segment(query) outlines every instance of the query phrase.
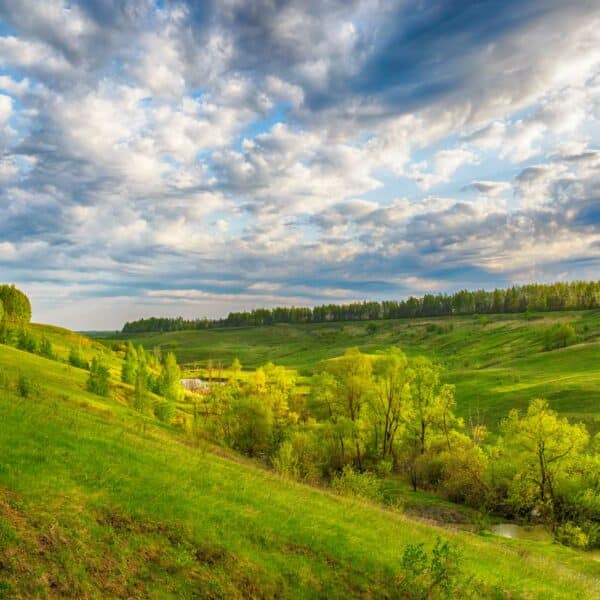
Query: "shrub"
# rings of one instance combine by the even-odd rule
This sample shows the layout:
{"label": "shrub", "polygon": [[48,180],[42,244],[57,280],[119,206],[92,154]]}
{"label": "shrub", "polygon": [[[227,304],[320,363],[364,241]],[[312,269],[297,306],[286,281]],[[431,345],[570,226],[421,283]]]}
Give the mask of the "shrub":
{"label": "shrub", "polygon": [[39,353],[40,355],[49,359],[53,359],[55,358],[53,350],[52,345],[49,339],[43,336],[39,345]]}
{"label": "shrub", "polygon": [[154,414],[160,421],[169,423],[171,422],[176,412],[176,408],[174,402],[164,401],[158,401],[154,407]]}
{"label": "shrub", "polygon": [[367,333],[370,335],[372,335],[376,333],[377,331],[377,325],[374,323],[369,323],[366,328]]}
{"label": "shrub", "polygon": [[546,351],[566,347],[574,343],[577,338],[575,330],[573,326],[569,324],[557,324],[546,330],[544,337],[544,348]]}
{"label": "shrub", "polygon": [[0,344],[10,344],[12,341],[12,332],[10,328],[6,324],[2,322],[0,325]]}
{"label": "shrub", "polygon": [[354,471],[350,465],[346,465],[341,474],[335,477],[332,482],[332,486],[338,493],[346,495],[355,496],[377,501],[381,501],[383,498],[379,479],[373,474],[368,472],[362,473]]}
{"label": "shrub", "polygon": [[22,329],[19,335],[17,343],[17,347],[21,350],[33,353],[37,352],[37,342],[34,336],[26,330]]}
{"label": "shrub", "polygon": [[70,351],[68,360],[71,365],[78,368],[86,370],[90,369],[87,360],[82,356],[80,348],[72,347]]}
{"label": "shrub", "polygon": [[554,533],[555,541],[564,545],[579,548],[587,548],[589,544],[589,539],[587,534],[578,526],[571,522],[567,522],[557,527]]}
{"label": "shrub", "polygon": [[35,396],[39,393],[39,389],[37,383],[32,379],[20,373],[17,383],[17,391],[19,395],[23,398],[30,398]]}
{"label": "shrub", "polygon": [[462,593],[466,592],[461,581],[460,553],[447,542],[443,542],[438,538],[433,548],[430,556],[425,552],[423,544],[406,546],[401,560],[402,574],[398,579],[398,586],[402,597],[421,600],[427,600],[435,598],[445,599],[465,597]]}
{"label": "shrub", "polygon": [[273,460],[273,467],[282,476],[294,478],[298,478],[299,474],[299,470],[298,459],[294,451],[292,443],[288,440],[285,440],[280,446]]}
{"label": "shrub", "polygon": [[87,383],[87,390],[101,396],[109,396],[109,380],[110,376],[108,368],[103,364],[100,361],[97,357],[94,357],[91,364],[89,377]]}

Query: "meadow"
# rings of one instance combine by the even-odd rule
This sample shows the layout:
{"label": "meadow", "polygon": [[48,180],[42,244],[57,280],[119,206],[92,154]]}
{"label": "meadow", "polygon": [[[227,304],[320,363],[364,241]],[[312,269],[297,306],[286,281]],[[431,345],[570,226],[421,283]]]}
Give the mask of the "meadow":
{"label": "meadow", "polygon": [[[87,372],[0,344],[0,396],[0,597],[99,597],[294,598],[401,597],[402,561],[407,545],[422,543],[429,552],[438,537],[460,550],[462,575],[472,597],[549,598],[600,598],[600,563],[588,554],[547,542],[532,542],[450,530],[413,520],[399,512],[362,500],[344,497],[283,478],[253,462],[206,444],[193,446],[180,430],[133,411],[117,394],[105,399],[89,393],[85,386]],[[36,382],[27,398],[17,393],[15,383],[24,373]],[[50,331],[58,348],[82,340],[60,330]],[[122,385],[114,374],[112,384],[118,390]],[[112,367],[118,367],[119,358],[111,354]]]}
{"label": "meadow", "polygon": [[[159,346],[163,351],[173,351],[188,373],[206,375],[205,368],[210,359],[216,370],[228,366],[236,356],[245,368],[255,368],[269,361],[294,369],[300,374],[301,385],[318,367],[320,362],[341,355],[346,348],[356,346],[363,352],[374,354],[392,346],[400,347],[408,356],[425,355],[444,366],[444,381],[456,384],[457,413],[466,419],[479,420],[494,430],[512,407],[524,409],[533,398],[542,397],[548,400],[552,408],[575,420],[583,421],[591,432],[600,430],[600,310],[583,311],[430,318],[293,325],[289,324],[162,333],[118,334],[103,338],[107,345],[126,338],[149,349]],[[544,348],[544,337],[548,329],[559,324],[572,324],[578,337],[569,347],[550,350]]]}

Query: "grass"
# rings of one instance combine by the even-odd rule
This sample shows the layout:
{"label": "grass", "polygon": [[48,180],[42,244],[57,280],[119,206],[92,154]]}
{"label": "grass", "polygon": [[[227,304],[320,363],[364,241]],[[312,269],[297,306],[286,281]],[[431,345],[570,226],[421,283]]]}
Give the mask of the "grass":
{"label": "grass", "polygon": [[[130,335],[126,338],[121,334],[107,339],[108,344],[120,339],[130,339],[149,348],[159,346],[165,351],[173,351],[180,362],[192,370],[212,359],[213,364],[228,365],[237,356],[246,368],[254,368],[269,361],[296,369],[303,375],[310,375],[321,361],[340,355],[348,347],[357,346],[364,352],[374,353],[392,345],[399,346],[410,356],[424,354],[443,364],[446,371],[445,380],[457,385],[458,412],[464,418],[480,419],[493,430],[512,407],[525,408],[532,398],[545,397],[553,408],[574,419],[584,421],[592,433],[600,430],[600,310],[522,315],[477,316],[347,323],[288,325]],[[555,323],[572,323],[578,334],[578,342],[568,348],[544,351],[544,332]],[[368,331],[369,322],[377,325],[374,334]]]}
{"label": "grass", "polygon": [[249,461],[216,455],[210,448],[192,448],[179,431],[150,420],[142,430],[139,417],[120,400],[97,398],[84,390],[86,372],[0,345],[0,371],[3,381],[13,382],[24,371],[39,383],[35,397],[18,398],[11,383],[0,394],[0,596],[12,597],[297,598],[391,597],[402,553],[408,543],[424,543],[430,549],[438,535],[461,549],[465,573],[509,593],[514,598],[600,598],[600,563],[583,553],[545,542],[500,539],[433,527],[376,505],[343,497],[283,479]]}

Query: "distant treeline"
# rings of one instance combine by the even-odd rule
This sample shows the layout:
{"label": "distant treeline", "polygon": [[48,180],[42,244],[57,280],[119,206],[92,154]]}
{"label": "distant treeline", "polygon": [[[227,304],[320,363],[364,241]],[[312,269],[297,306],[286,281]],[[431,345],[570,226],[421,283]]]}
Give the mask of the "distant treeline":
{"label": "distant treeline", "polygon": [[590,309],[600,307],[600,281],[590,282],[576,281],[566,283],[532,284],[491,291],[482,290],[472,291],[463,290],[452,294],[427,294],[418,298],[412,296],[403,301],[361,302],[346,304],[331,304],[312,307],[281,307],[270,309],[256,309],[245,312],[232,312],[224,319],[207,319],[159,318],[153,317],[125,323],[123,333],[176,331],[228,327],[267,325],[279,323],[313,323],[459,315],[513,313],[521,313],[529,311],[553,311]]}

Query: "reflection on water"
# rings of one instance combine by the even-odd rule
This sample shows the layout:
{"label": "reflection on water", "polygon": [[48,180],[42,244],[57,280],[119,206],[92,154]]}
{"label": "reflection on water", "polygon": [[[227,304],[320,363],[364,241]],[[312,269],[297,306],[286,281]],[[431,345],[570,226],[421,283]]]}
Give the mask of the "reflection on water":
{"label": "reflection on water", "polygon": [[508,538],[533,540],[538,541],[548,541],[552,539],[550,532],[542,525],[524,526],[511,523],[501,523],[491,527],[491,531],[497,535]]}

